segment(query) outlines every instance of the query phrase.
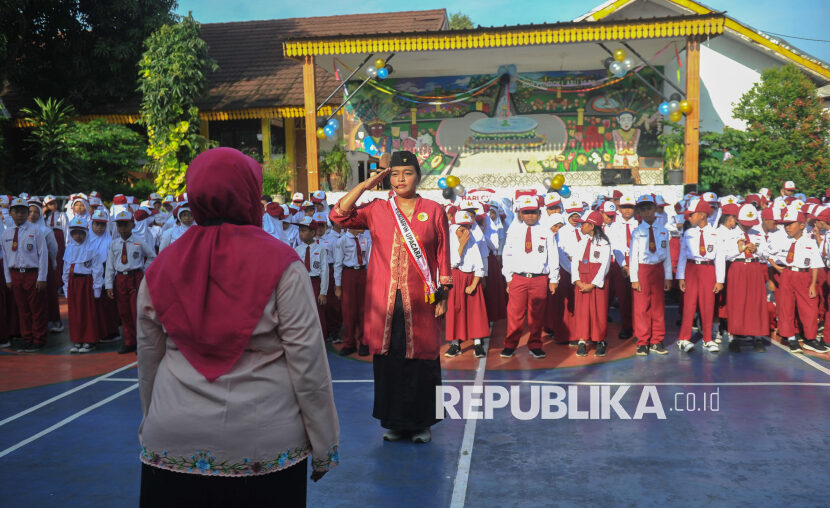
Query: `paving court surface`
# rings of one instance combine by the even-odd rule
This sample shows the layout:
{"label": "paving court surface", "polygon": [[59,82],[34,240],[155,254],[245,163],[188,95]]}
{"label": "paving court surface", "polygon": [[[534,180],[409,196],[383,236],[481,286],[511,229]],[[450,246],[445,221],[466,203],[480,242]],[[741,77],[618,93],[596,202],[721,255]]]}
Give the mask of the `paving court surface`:
{"label": "paving court surface", "polygon": [[[746,347],[741,353],[696,351],[686,356],[674,347],[676,310],[669,309],[668,356],[635,357],[633,341],[616,339],[618,325],[610,324],[608,357],[577,359],[574,348],[547,342],[547,359],[533,360],[522,345],[511,360],[498,358],[505,322],[496,322],[486,363],[473,358],[468,346],[461,357],[443,360],[445,385],[460,388],[477,385],[518,386],[522,411],[530,408],[533,390],[561,390],[574,410],[591,412],[591,390],[613,396],[621,385],[630,385],[618,400],[625,413],[632,417],[644,390],[655,390],[666,419],[647,413],[640,419],[622,419],[611,410],[609,419],[515,419],[508,408],[495,410],[491,420],[445,420],[433,428],[433,441],[427,445],[382,442],[382,430],[371,415],[373,397],[372,364],[356,357],[342,358],[330,347],[329,358],[341,428],[340,465],[308,488],[309,506],[477,507],[538,506],[782,506],[825,506],[829,503],[823,479],[830,464],[828,425],[830,414],[830,358],[813,355],[792,355],[772,343],[762,355]],[[139,471],[137,431],[140,415],[134,355],[116,355],[117,342],[87,356],[69,355],[67,332],[51,336],[48,350],[42,354],[28,355],[0,350],[0,506],[7,508],[67,506],[113,507],[137,506]],[[717,399],[717,412],[703,404]]]}

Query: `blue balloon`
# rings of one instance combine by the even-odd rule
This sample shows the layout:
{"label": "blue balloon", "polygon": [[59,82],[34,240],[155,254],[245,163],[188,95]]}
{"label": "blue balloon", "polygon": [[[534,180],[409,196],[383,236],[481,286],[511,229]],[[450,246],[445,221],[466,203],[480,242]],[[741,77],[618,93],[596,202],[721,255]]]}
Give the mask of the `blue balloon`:
{"label": "blue balloon", "polygon": [[565,185],[564,184],[558,192],[561,197],[566,198],[570,197],[571,193],[569,186]]}
{"label": "blue balloon", "polygon": [[328,121],[327,125],[330,126],[336,131],[339,127],[340,126],[339,122],[336,118],[332,118]]}
{"label": "blue balloon", "polygon": [[336,132],[336,130],[330,125],[326,125],[326,127],[324,127],[324,131],[325,135],[329,138],[334,136]]}
{"label": "blue balloon", "polygon": [[389,73],[388,69],[384,67],[377,70],[377,77],[380,79],[385,79],[388,77]]}
{"label": "blue balloon", "polygon": [[658,111],[662,114],[660,115],[668,116],[670,113],[670,108],[668,102],[662,102],[658,107]]}
{"label": "blue balloon", "polygon": [[447,185],[446,177],[442,177],[438,180],[437,184],[439,188],[443,190],[444,189],[448,188],[448,183]]}

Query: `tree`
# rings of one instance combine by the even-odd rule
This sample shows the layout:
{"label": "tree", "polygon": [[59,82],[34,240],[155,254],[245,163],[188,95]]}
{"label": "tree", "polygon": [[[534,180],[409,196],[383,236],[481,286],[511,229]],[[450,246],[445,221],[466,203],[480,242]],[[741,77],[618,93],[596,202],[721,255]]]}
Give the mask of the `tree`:
{"label": "tree", "polygon": [[45,101],[35,98],[37,109],[23,108],[22,112],[26,115],[26,120],[34,125],[30,134],[26,140],[27,148],[32,154],[33,165],[28,185],[42,193],[55,193],[78,184],[80,180],[77,173],[73,171],[67,137],[70,127],[69,120],[75,109],[60,99],[49,98]]}
{"label": "tree", "polygon": [[5,78],[18,90],[32,97],[61,97],[73,104],[82,112],[93,112],[95,106],[118,102],[135,94],[134,78],[144,39],[157,28],[173,20],[173,11],[176,6],[175,0],[109,0],[104,2],[69,0],[20,0],[11,2],[0,2],[0,86]]}
{"label": "tree", "polygon": [[165,25],[153,33],[145,42],[145,51],[139,64],[139,89],[142,94],[141,111],[141,122],[146,126],[149,142],[147,153],[151,157],[150,167],[156,174],[156,185],[161,193],[179,193],[184,191],[186,169],[191,160],[202,150],[208,146],[208,140],[199,134],[200,120],[195,100],[204,93],[207,84],[206,75],[217,68],[216,63],[209,57],[207,44],[199,37],[200,25],[189,15],[176,24]]}
{"label": "tree", "polygon": [[725,128],[721,139],[722,149],[731,147],[734,158],[729,160],[723,170],[737,173],[737,180],[741,185],[731,191],[757,191],[761,186],[777,190],[785,180],[791,180],[807,195],[821,195],[830,180],[830,114],[823,110],[822,103],[816,92],[815,84],[794,65],[789,64],[779,68],[771,68],[763,71],[760,82],[743,95],[733,111],[735,117],[747,123],[746,132]]}
{"label": "tree", "polygon": [[473,22],[471,21],[470,17],[465,14],[461,12],[456,13],[452,13],[449,18],[449,28],[452,30],[457,30],[470,29],[474,28]]}

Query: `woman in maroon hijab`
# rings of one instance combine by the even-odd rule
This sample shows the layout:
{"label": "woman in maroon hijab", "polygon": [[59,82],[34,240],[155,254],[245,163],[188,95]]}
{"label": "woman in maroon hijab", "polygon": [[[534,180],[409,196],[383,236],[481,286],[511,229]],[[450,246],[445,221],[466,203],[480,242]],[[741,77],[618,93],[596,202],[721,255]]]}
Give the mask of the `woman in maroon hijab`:
{"label": "woman in maroon hijab", "polygon": [[[446,289],[452,285],[448,240],[448,220],[440,204],[417,195],[417,186],[420,180],[420,167],[416,157],[408,151],[401,151],[381,158],[381,166],[386,168],[371,179],[359,184],[342,198],[330,213],[330,220],[344,228],[368,229],[372,237],[372,247],[367,276],[364,325],[364,337],[373,356],[375,396],[373,414],[387,430],[383,438],[392,441],[407,438],[415,442],[427,442],[431,439],[430,428],[435,422],[435,401],[436,387],[441,385],[439,350],[444,334],[442,317],[447,310]],[[355,206],[363,192],[374,187],[388,175],[393,192],[389,199],[377,199],[361,206]]]}
{"label": "woman in maroon hijab", "polygon": [[215,148],[197,156],[186,171],[190,207],[197,223],[159,255],[149,268],[138,293],[138,369],[143,418],[139,432],[142,465],[141,506],[305,506],[307,457],[312,455],[312,479],[316,481],[338,462],[339,428],[323,337],[315,310],[316,306],[307,270],[291,248],[263,231],[261,206],[262,172],[258,163],[233,148]]}

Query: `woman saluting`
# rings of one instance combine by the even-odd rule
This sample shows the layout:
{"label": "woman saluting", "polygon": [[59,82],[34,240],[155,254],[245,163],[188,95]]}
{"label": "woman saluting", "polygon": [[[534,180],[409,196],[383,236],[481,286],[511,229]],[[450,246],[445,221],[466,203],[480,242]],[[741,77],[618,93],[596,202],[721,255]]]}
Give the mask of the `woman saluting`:
{"label": "woman saluting", "polygon": [[[448,243],[448,222],[441,206],[416,194],[421,175],[418,160],[410,151],[399,151],[381,158],[382,171],[370,179],[360,183],[340,200],[330,213],[330,221],[348,229],[368,229],[372,238],[372,254],[369,262],[365,305],[364,336],[373,355],[375,396],[373,414],[388,431],[383,435],[385,440],[397,440],[408,437],[414,442],[429,442],[430,426],[438,421],[435,417],[435,388],[441,384],[439,349],[443,336],[442,317],[446,311],[446,291],[452,284]],[[364,191],[373,188],[388,174],[393,192],[389,199],[376,199],[364,205],[354,206]]]}

